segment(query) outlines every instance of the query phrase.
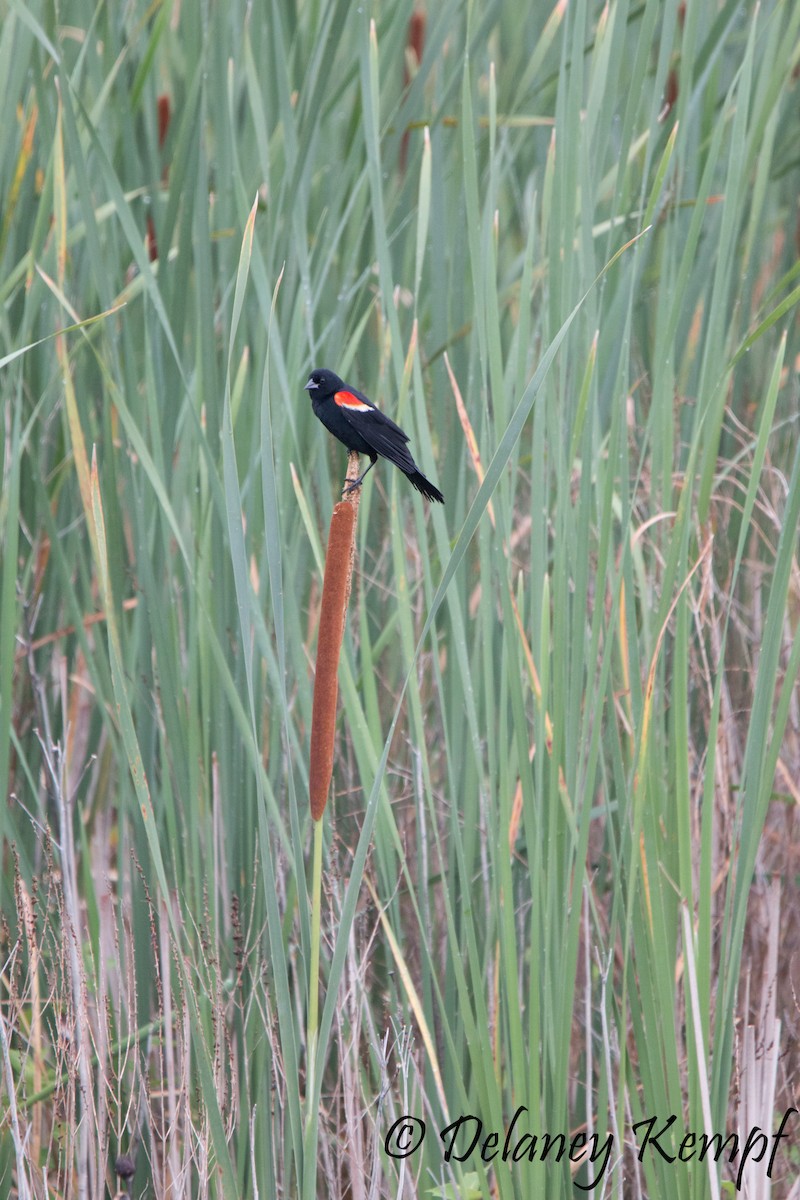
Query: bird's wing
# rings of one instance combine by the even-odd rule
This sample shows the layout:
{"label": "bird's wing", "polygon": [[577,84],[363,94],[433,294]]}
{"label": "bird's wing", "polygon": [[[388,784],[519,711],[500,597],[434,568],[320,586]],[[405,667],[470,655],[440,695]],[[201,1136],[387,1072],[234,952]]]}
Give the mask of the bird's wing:
{"label": "bird's wing", "polygon": [[[407,434],[361,393],[353,389],[342,389],[335,393],[333,399],[339,410],[368,442],[373,436],[381,442],[388,441],[396,444],[398,438],[405,444],[409,439]],[[385,452],[376,444],[375,448],[381,453]]]}
{"label": "bird's wing", "polygon": [[364,396],[351,388],[335,392],[334,400],[339,410],[375,453],[383,457],[405,471],[416,469],[413,458],[406,448],[406,444],[409,440],[408,435]]}

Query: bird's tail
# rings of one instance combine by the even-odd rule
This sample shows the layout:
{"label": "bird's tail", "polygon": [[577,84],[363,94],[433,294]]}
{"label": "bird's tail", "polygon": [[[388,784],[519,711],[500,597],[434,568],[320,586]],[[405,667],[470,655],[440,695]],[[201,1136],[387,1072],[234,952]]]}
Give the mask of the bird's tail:
{"label": "bird's tail", "polygon": [[444,503],[444,497],[441,491],[422,474],[418,469],[407,471],[404,472],[411,483],[424,497],[432,501]]}

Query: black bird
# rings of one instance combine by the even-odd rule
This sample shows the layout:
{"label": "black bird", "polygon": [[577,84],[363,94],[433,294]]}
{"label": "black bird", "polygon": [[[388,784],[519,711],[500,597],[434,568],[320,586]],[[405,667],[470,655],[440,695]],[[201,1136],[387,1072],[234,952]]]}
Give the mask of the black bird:
{"label": "black bird", "polygon": [[370,463],[360,477],[348,486],[347,491],[360,486],[379,456],[385,458],[399,468],[419,492],[430,500],[444,503],[441,491],[420,472],[407,447],[409,439],[402,429],[386,416],[361,392],[342,381],[334,372],[327,369],[314,369],[305,387],[311,394],[313,412],[326,428],[349,450],[369,456]]}

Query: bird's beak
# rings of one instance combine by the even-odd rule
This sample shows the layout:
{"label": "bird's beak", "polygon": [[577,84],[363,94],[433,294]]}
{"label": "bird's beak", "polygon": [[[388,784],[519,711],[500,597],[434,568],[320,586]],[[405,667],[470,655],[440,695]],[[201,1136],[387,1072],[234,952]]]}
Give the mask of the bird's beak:
{"label": "bird's beak", "polygon": [[310,378],[304,388],[304,390],[312,391],[317,389],[319,385],[311,378]]}

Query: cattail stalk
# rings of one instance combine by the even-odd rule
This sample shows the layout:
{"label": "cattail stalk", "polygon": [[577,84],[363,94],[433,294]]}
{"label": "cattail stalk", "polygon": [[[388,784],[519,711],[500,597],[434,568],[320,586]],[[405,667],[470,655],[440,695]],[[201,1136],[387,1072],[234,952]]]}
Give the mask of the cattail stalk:
{"label": "cattail stalk", "polygon": [[[312,877],[311,955],[309,987],[309,1012],[307,1036],[308,1075],[306,1096],[311,1104],[315,1095],[318,1024],[320,926],[323,816],[329,794],[333,770],[338,689],[338,666],[350,592],[355,553],[355,529],[361,491],[360,487],[344,494],[332,513],[324,571],[312,714],[309,782],[311,814],[314,822],[314,839]],[[346,486],[359,477],[359,457],[356,452],[349,452]],[[314,1114],[306,1113],[307,1130]]]}

